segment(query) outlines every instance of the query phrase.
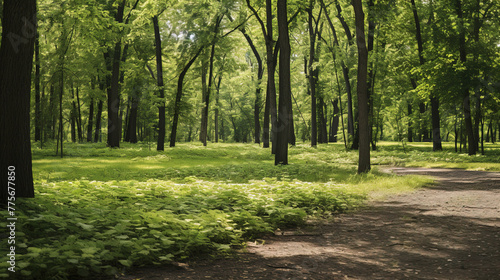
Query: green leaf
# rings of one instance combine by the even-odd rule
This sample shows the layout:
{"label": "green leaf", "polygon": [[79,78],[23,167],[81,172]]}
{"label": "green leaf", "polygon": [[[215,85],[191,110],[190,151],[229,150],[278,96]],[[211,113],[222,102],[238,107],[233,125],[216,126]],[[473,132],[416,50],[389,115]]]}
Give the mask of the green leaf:
{"label": "green leaf", "polygon": [[122,264],[124,266],[129,267],[133,264],[132,261],[128,260],[118,260],[120,264]]}

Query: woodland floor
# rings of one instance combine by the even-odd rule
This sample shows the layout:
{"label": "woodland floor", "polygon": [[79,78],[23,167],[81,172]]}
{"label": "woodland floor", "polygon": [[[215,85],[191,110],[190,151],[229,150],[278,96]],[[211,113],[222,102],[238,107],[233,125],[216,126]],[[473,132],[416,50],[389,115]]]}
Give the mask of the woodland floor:
{"label": "woodland floor", "polygon": [[249,243],[247,249],[233,258],[213,261],[199,261],[193,264],[180,264],[176,267],[155,268],[144,268],[127,272],[117,279],[123,280],[142,279],[146,280],[195,279],[264,279],[268,280],[289,279],[440,279],[500,279],[500,173],[446,169],[434,169],[390,167],[385,171],[400,174],[416,174],[429,175],[436,178],[436,184],[415,192],[388,197],[383,200],[373,200],[362,210],[337,216],[332,220],[318,224],[306,231],[284,231],[265,238],[264,242]]}

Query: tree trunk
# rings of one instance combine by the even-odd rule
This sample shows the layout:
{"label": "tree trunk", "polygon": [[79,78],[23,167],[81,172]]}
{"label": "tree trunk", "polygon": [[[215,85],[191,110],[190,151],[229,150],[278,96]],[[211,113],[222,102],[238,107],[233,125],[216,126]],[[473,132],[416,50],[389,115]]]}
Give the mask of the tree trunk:
{"label": "tree trunk", "polygon": [[288,143],[289,131],[291,123],[291,94],[290,71],[290,52],[291,52],[289,38],[287,14],[287,0],[278,0],[277,4],[277,8],[279,32],[279,44],[280,49],[279,58],[279,106],[278,131],[276,144],[275,165],[281,164],[284,165],[288,164]]}
{"label": "tree trunk", "polygon": [[126,140],[130,143],[137,143],[138,139],[137,138],[137,117],[138,113],[139,97],[140,91],[136,89],[135,89],[130,98],[131,102],[128,120],[127,123],[127,133]]}
{"label": "tree trunk", "polygon": [[219,100],[220,88],[222,77],[222,73],[220,73],[216,87],[216,101],[214,113],[214,129],[215,131],[214,140],[217,144],[219,141],[219,105],[220,107]]}
{"label": "tree trunk", "polygon": [[364,14],[361,0],[353,0],[352,4],[354,8],[356,29],[356,38],[358,49],[358,71],[357,90],[358,100],[359,122],[359,152],[358,173],[367,173],[370,169],[370,146],[369,123],[369,115],[367,87],[368,55],[365,39]]}
{"label": "tree trunk", "polygon": [[71,140],[74,144],[75,143],[77,138],[76,135],[76,124],[77,122],[76,103],[74,99],[74,89],[72,85],[71,89],[72,93],[72,108],[70,113],[71,125]]}
{"label": "tree trunk", "polygon": [[77,106],[77,115],[78,113],[77,120],[77,129],[79,142],[83,142],[83,133],[82,124],[81,107],[79,95],[79,89],[77,86],[76,90]]}
{"label": "tree trunk", "polygon": [[101,100],[99,100],[96,117],[96,122],[94,138],[94,142],[96,143],[100,141],[101,137],[101,125],[102,117],[103,105],[103,101]]}
{"label": "tree trunk", "polygon": [[207,145],[208,129],[208,116],[210,100],[210,96],[213,82],[213,68],[215,53],[215,45],[218,37],[219,27],[222,19],[222,15],[217,15],[216,21],[213,32],[213,37],[211,45],[211,49],[209,61],[209,68],[208,87],[205,93],[203,102],[204,106],[202,110],[202,118],[200,134],[200,140],[205,147]]}
{"label": "tree trunk", "polygon": [[90,100],[88,120],[87,133],[87,142],[92,142],[92,130],[93,124],[94,104],[94,100],[92,97]]}
{"label": "tree trunk", "polygon": [[267,35],[265,39],[266,45],[267,64],[268,84],[269,96],[268,94],[269,102],[269,107],[271,118],[271,133],[270,137],[273,142],[272,147],[272,154],[276,153],[276,144],[277,139],[278,127],[276,96],[276,91],[275,76],[276,66],[274,61],[273,48],[273,23],[272,4],[272,0],[266,0],[266,17]]}
{"label": "tree trunk", "polygon": [[308,19],[309,41],[309,55],[308,76],[309,88],[311,99],[311,147],[317,147],[317,118],[316,114],[317,110],[316,97],[316,77],[317,69],[312,69],[315,61],[315,45],[316,35],[314,31],[313,24],[314,19],[312,13],[313,6],[312,5],[312,1],[310,1],[311,5],[307,11],[308,13]]}
{"label": "tree trunk", "polygon": [[408,107],[408,139],[407,137],[408,142],[413,142],[413,131],[412,114],[413,112],[412,108],[412,104],[408,102],[407,109]]}
{"label": "tree trunk", "polygon": [[42,117],[40,93],[40,79],[41,75],[40,70],[40,59],[39,38],[39,34],[37,29],[35,39],[35,141],[41,141],[42,121],[41,119]]}
{"label": "tree trunk", "polygon": [[0,138],[0,168],[2,176],[0,176],[0,204],[12,201],[10,197],[34,197],[30,134],[30,96],[31,76],[36,28],[36,1],[32,0],[21,1],[3,0],[2,35],[0,51],[0,130],[2,134]]}
{"label": "tree trunk", "polygon": [[339,123],[339,111],[340,113],[339,106],[339,100],[337,97],[333,102],[332,100],[333,110],[333,119],[332,123],[330,127],[330,137],[329,142],[331,142],[335,143],[338,141],[337,138]]}
{"label": "tree trunk", "polygon": [[[108,134],[107,145],[112,148],[119,146],[121,136],[119,112],[120,104],[120,86],[119,82],[120,78],[120,67],[122,46],[120,37],[115,44],[113,49],[109,49],[104,55],[107,69],[110,74],[107,78],[108,82],[107,89],[108,123]],[[125,9],[126,0],[122,0],[119,4],[116,12],[115,19],[118,23],[123,23],[124,7]]]}
{"label": "tree trunk", "polygon": [[[440,132],[440,123],[439,104],[439,100],[435,93],[431,93],[431,113],[432,131],[433,151],[442,151],[442,146]],[[416,28],[416,37],[418,48],[419,62],[421,66],[424,65],[425,61],[423,54],[423,41],[422,37],[421,32],[420,22],[416,5],[414,0],[411,0],[412,9]],[[426,128],[423,129],[423,136],[425,142],[428,137],[428,133]],[[422,102],[420,106],[422,114],[425,110],[422,110],[422,106],[425,109]]]}
{"label": "tree trunk", "polygon": [[189,61],[180,74],[178,80],[177,88],[176,97],[174,105],[174,112],[172,125],[172,129],[170,137],[170,147],[175,147],[176,138],[180,109],[180,104],[182,96],[183,85],[183,81],[186,74],[193,63],[194,63],[196,59],[200,54],[203,49],[204,48],[200,48],[193,58]]}
{"label": "tree trunk", "polygon": [[[470,98],[469,89],[465,81],[467,78],[463,72],[462,83],[462,95],[464,115],[465,127],[466,132],[468,140],[468,155],[475,155],[477,152],[475,141],[476,137],[475,138],[472,122],[470,104]],[[460,61],[465,65],[467,61],[466,41],[464,28],[459,28],[459,43]],[[464,24],[462,7],[461,0],[455,0],[455,6],[459,22],[459,26],[463,27]]]}
{"label": "tree trunk", "polygon": [[[355,122],[353,108],[353,103],[352,92],[349,75],[349,68],[345,65],[344,61],[341,61],[341,65],[344,79],[346,87],[347,96],[348,122],[348,134],[355,138],[354,124]],[[337,17],[341,23],[348,41],[349,46],[353,46],[354,42],[349,26],[342,15],[342,10],[340,4],[336,0]],[[357,146],[359,144],[353,144],[353,146]],[[332,26],[334,24],[329,24]]]}
{"label": "tree trunk", "polygon": [[442,146],[440,131],[440,126],[439,105],[439,99],[435,96],[431,97],[431,102],[432,124],[432,133],[433,147],[433,151],[440,151],[443,149]]}
{"label": "tree trunk", "polygon": [[157,143],[157,151],[163,151],[164,149],[166,123],[165,122],[165,102],[164,100],[165,96],[164,91],[162,63],[162,54],[161,39],[158,22],[158,17],[156,14],[153,18],[153,21],[155,37],[156,62],[157,66],[157,75],[158,97],[160,98],[160,102],[158,108],[159,115],[158,126],[159,129]]}
{"label": "tree trunk", "polygon": [[262,59],[253,42],[249,35],[246,32],[244,28],[241,31],[248,43],[253,53],[257,60],[258,65],[257,74],[257,81],[255,97],[254,108],[254,143],[260,143],[260,114],[261,94],[261,88],[262,78],[264,73],[263,68],[263,64]]}
{"label": "tree trunk", "polygon": [[[368,103],[369,117],[369,136],[372,148],[375,152],[376,146],[375,142],[373,138],[373,127],[374,97],[375,73],[375,64],[372,58],[370,62],[370,67],[368,67],[367,88]],[[376,24],[374,19],[375,15],[373,11],[375,5],[373,0],[369,0],[368,7],[368,36],[367,47],[368,55],[372,54],[374,47],[374,41]]]}
{"label": "tree trunk", "polygon": [[56,103],[56,99],[57,97],[55,92],[55,88],[53,83],[52,82],[50,86],[49,101],[49,106],[50,122],[49,126],[50,130],[50,138],[55,140],[56,136],[56,132],[55,134],[56,128]]}
{"label": "tree trunk", "polygon": [[318,106],[319,120],[319,143],[328,143],[327,125],[325,113],[325,103],[323,97],[318,97],[319,102]]}

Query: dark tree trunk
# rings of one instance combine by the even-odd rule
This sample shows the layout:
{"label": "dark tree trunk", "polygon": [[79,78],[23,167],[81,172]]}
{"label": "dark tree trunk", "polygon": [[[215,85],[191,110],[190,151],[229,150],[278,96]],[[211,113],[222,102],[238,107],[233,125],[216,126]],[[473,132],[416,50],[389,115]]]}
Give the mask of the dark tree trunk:
{"label": "dark tree trunk", "polygon": [[217,144],[219,141],[219,101],[220,87],[222,79],[222,73],[220,73],[218,79],[218,81],[216,87],[216,101],[214,113],[214,129],[215,131],[214,140]]}
{"label": "dark tree trunk", "polygon": [[[266,0],[266,23],[261,19],[257,11],[250,5],[250,0],[246,0],[247,5],[257,19],[261,27],[263,35],[265,40],[266,48],[267,79],[266,95],[263,130],[263,147],[268,148],[270,144],[270,139],[275,142],[276,138],[277,128],[276,130],[277,122],[276,95],[275,74],[276,67],[274,58],[273,49],[274,42],[273,39],[273,21],[272,0]],[[272,150],[272,154],[275,154],[275,146],[273,143]],[[269,121],[270,119],[272,127],[270,132]]]}
{"label": "dark tree trunk", "polygon": [[39,38],[39,34],[37,29],[35,39],[35,141],[41,141],[42,121],[41,101],[40,94],[41,96],[40,87],[40,75],[41,77],[40,68],[40,59]]}
{"label": "dark tree trunk", "polygon": [[277,4],[277,8],[279,32],[279,45],[280,49],[279,58],[279,107],[278,130],[276,145],[275,165],[281,164],[285,165],[288,164],[288,139],[290,131],[292,115],[290,114],[292,105],[291,100],[290,65],[290,52],[291,52],[289,38],[287,14],[287,0],[278,0]]}
{"label": "dark tree trunk", "polygon": [[358,173],[367,173],[370,169],[370,146],[369,123],[369,115],[367,87],[368,55],[365,39],[364,14],[361,0],[353,0],[352,4],[354,8],[356,28],[356,38],[358,49],[358,72],[357,89],[358,99],[359,121],[359,152]]}
{"label": "dark tree trunk", "polygon": [[93,124],[94,104],[94,100],[92,97],[90,100],[89,113],[88,117],[89,115],[87,130],[87,142],[92,142],[92,130]]}
{"label": "dark tree trunk", "polygon": [[77,121],[78,136],[79,142],[83,142],[83,135],[82,122],[81,111],[81,107],[79,95],[79,89],[77,86],[76,90],[77,106],[77,112],[78,116]]}
{"label": "dark tree trunk", "polygon": [[442,146],[440,131],[440,126],[439,105],[439,99],[436,97],[431,97],[431,102],[432,124],[432,133],[433,147],[433,151],[440,151],[443,149]]}
{"label": "dark tree trunk", "polygon": [[262,78],[264,73],[263,68],[263,64],[262,59],[253,42],[249,35],[248,35],[244,29],[241,30],[253,53],[257,60],[258,65],[257,74],[257,83],[255,96],[254,109],[254,143],[260,143],[260,116],[261,94],[261,88]]}
{"label": "dark tree trunk", "polygon": [[60,155],[62,159],[64,154],[63,151],[63,143],[64,139],[63,126],[63,106],[64,82],[64,55],[61,55],[60,79],[59,87],[59,118],[58,143],[56,149],[56,155],[58,154],[58,150],[59,144],[60,142],[61,153]]}
{"label": "dark tree trunk", "polygon": [[407,107],[408,109],[408,139],[407,137],[408,142],[413,142],[413,130],[412,115],[413,111],[412,106],[412,104],[408,103]]}
{"label": "dark tree trunk", "polygon": [[137,138],[137,119],[138,111],[140,90],[135,89],[130,98],[130,109],[127,123],[127,127],[126,140],[127,141],[131,143],[137,143],[138,139]]}
{"label": "dark tree trunk", "polygon": [[101,100],[99,100],[96,117],[96,122],[94,138],[94,142],[96,143],[100,141],[101,131],[102,112],[103,110],[103,101]]}
{"label": "dark tree trunk", "polygon": [[419,109],[421,116],[421,119],[423,119],[423,122],[420,123],[420,129],[421,127],[420,133],[420,137],[419,141],[428,141],[429,139],[429,135],[427,127],[427,121],[425,117],[421,115],[423,115],[424,115],[426,111],[426,107],[425,103],[421,102],[419,104]]}
{"label": "dark tree trunk", "polygon": [[316,35],[315,31],[313,27],[313,21],[314,21],[312,13],[313,6],[311,0],[311,5],[308,10],[308,19],[309,41],[309,55],[308,76],[309,88],[311,99],[311,147],[317,147],[317,138],[318,134],[317,129],[317,119],[316,112],[317,112],[316,95],[317,68],[313,70],[313,66],[315,61],[315,45]]}
{"label": "dark tree trunk", "polygon": [[318,142],[321,143],[328,143],[327,124],[325,114],[325,103],[322,97],[318,97],[319,102],[318,106],[319,122],[319,138]]}
{"label": "dark tree trunk", "polygon": [[182,96],[183,85],[183,81],[185,76],[189,69],[195,61],[196,59],[200,54],[203,49],[204,48],[200,48],[198,52],[195,55],[186,65],[180,74],[178,80],[176,96],[174,107],[174,112],[172,125],[172,129],[170,137],[170,147],[175,147],[176,138],[180,109],[180,104]]}
{"label": "dark tree trunk", "polygon": [[333,119],[332,123],[330,127],[330,137],[329,142],[333,142],[335,143],[338,141],[337,138],[339,123],[339,111],[340,113],[339,106],[339,99],[335,99],[332,103],[333,107]]}
{"label": "dark tree trunk", "polygon": [[2,135],[0,139],[0,168],[2,176],[0,176],[0,205],[8,201],[13,202],[9,197],[34,197],[30,135],[30,96],[31,76],[36,28],[36,1],[32,0],[21,1],[3,0],[2,35],[0,51],[0,131]]}
{"label": "dark tree trunk", "polygon": [[[368,106],[369,114],[369,134],[371,144],[374,151],[376,150],[376,145],[373,136],[374,104],[373,100],[374,100],[375,71],[375,64],[372,58],[368,69],[367,86]],[[368,7],[368,33],[367,50],[369,55],[373,52],[374,46],[375,29],[376,27],[375,18],[375,14],[373,11],[375,5],[373,0],[369,0]]]}
{"label": "dark tree trunk", "polygon": [[[442,146],[440,132],[439,100],[435,93],[431,93],[431,113],[432,131],[433,151],[442,151]],[[424,65],[425,61],[423,54],[423,41],[422,37],[421,32],[420,22],[416,5],[414,0],[411,0],[412,9],[416,28],[416,37],[418,48],[419,61],[420,65]],[[423,136],[425,142],[429,137],[427,129],[424,126]],[[422,107],[425,109],[421,102],[420,109],[421,113],[423,113]],[[424,124],[426,123],[424,120]]]}
{"label": "dark tree trunk", "polygon": [[77,111],[76,107],[76,103],[74,99],[74,90],[73,85],[71,89],[72,93],[72,107],[70,115],[71,123],[71,140],[74,144],[75,143],[77,138],[76,135],[76,131],[77,115],[76,111]]}
{"label": "dark tree trunk", "polygon": [[49,104],[50,124],[50,138],[55,140],[56,136],[56,118],[56,98],[57,98],[55,90],[54,84],[51,83],[50,87],[49,100]]}
{"label": "dark tree trunk", "polygon": [[160,98],[160,102],[158,106],[159,117],[158,124],[159,132],[158,130],[157,149],[159,151],[163,151],[164,149],[166,123],[165,122],[165,110],[164,91],[162,63],[162,54],[161,39],[158,22],[158,18],[156,15],[153,17],[153,21],[155,37],[156,62],[157,66],[157,85],[159,89],[158,96]]}
{"label": "dark tree trunk", "polygon": [[[475,141],[476,137],[475,138],[472,122],[470,104],[470,98],[469,89],[465,80],[467,79],[465,72],[461,78],[462,82],[462,95],[464,115],[465,127],[466,132],[468,140],[468,155],[475,155],[477,152]],[[467,61],[466,40],[465,35],[465,31],[460,27],[459,38],[459,43],[460,61],[465,65]],[[463,14],[461,0],[455,0],[455,6],[459,22],[459,26],[463,26],[464,22],[463,18]]]}
{"label": "dark tree trunk", "polygon": [[[109,73],[107,79],[109,81],[107,89],[108,125],[108,132],[107,145],[113,148],[119,146],[121,135],[119,111],[120,105],[120,67],[122,46],[120,37],[115,44],[113,49],[109,49],[104,55],[106,62],[106,66]],[[119,23],[123,23],[124,7],[125,9],[126,0],[122,0],[119,4],[115,16],[115,20]]]}
{"label": "dark tree trunk", "polygon": [[482,114],[481,109],[481,102],[480,93],[476,91],[475,96],[475,101],[476,99],[475,106],[475,110],[474,127],[474,131],[476,147],[476,150],[479,151],[480,137],[480,126],[482,117],[481,116]]}
{"label": "dark tree trunk", "polygon": [[276,68],[273,51],[273,23],[272,4],[272,0],[266,0],[266,20],[267,32],[265,40],[266,44],[267,63],[268,75],[269,102],[271,118],[271,133],[270,137],[273,142],[272,149],[272,154],[276,154],[276,146],[275,144],[277,140],[278,126],[277,107],[276,100],[277,102],[276,93],[275,74]]}
{"label": "dark tree trunk", "polygon": [[[349,75],[349,68],[345,65],[344,61],[341,61],[341,65],[347,93],[347,98],[348,120],[348,134],[356,138],[354,128],[355,118],[354,120],[353,103],[352,92]],[[340,4],[336,1],[337,17],[341,23],[347,38],[349,46],[353,46],[354,42],[349,26],[345,20],[342,14],[342,10]],[[357,143],[352,145],[357,149]],[[329,21],[330,26],[332,27],[331,21]]]}
{"label": "dark tree trunk", "polygon": [[[206,61],[202,61],[201,66],[201,81],[202,87],[201,85],[202,91],[202,102],[203,106],[206,106],[206,97],[208,89],[207,84],[207,71],[208,65],[204,62]],[[204,108],[202,108],[201,113],[201,122],[199,140],[202,143],[204,143],[204,139],[207,137],[203,134],[206,134],[205,128],[207,127],[207,121],[209,120],[204,117]]]}
{"label": "dark tree trunk", "polygon": [[200,139],[204,146],[208,145],[207,144],[208,132],[208,116],[210,100],[210,96],[212,88],[213,80],[213,73],[215,52],[215,48],[218,37],[219,27],[223,17],[222,15],[217,15],[216,21],[213,32],[213,37],[212,41],[211,48],[209,63],[209,74],[208,87],[206,93],[204,97],[204,105],[202,112],[202,125],[200,135]]}
{"label": "dark tree trunk", "polygon": [[263,148],[269,148],[270,144],[270,93],[269,86],[267,86],[266,89],[266,95],[264,112],[263,125],[263,133],[262,131],[263,137],[262,135],[263,143]]}

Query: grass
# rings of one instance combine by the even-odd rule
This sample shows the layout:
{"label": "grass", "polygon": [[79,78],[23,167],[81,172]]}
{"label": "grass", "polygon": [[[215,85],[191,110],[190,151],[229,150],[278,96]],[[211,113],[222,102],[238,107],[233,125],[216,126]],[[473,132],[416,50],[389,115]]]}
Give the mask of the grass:
{"label": "grass", "polygon": [[[13,275],[21,279],[73,279],[94,278],[98,275],[113,275],[125,267],[145,265],[159,265],[188,260],[200,255],[223,255],[243,246],[246,240],[257,238],[276,229],[302,226],[308,217],[323,217],[357,208],[368,198],[409,191],[430,183],[430,179],[423,177],[400,177],[377,172],[377,165],[396,165],[458,167],[470,169],[500,170],[498,145],[487,145],[487,155],[470,157],[454,153],[451,145],[445,144],[445,151],[437,153],[427,152],[432,148],[430,143],[409,144],[406,154],[397,143],[381,142],[378,151],[372,153],[373,172],[356,176],[357,152],[344,150],[341,144],[321,145],[315,149],[303,144],[290,148],[289,166],[274,166],[270,149],[263,149],[254,144],[211,144],[207,147],[191,143],[181,143],[175,148],[168,148],[163,152],[153,151],[147,143],[133,145],[124,143],[120,149],[110,149],[101,144],[65,144],[65,158],[56,157],[53,149],[33,147],[33,159],[36,199],[18,199],[16,213],[16,264],[18,271]],[[6,254],[1,257],[0,277],[8,277]],[[7,251],[7,242],[1,242],[0,249],[3,253]],[[5,227],[6,222],[0,222],[0,226]]]}

